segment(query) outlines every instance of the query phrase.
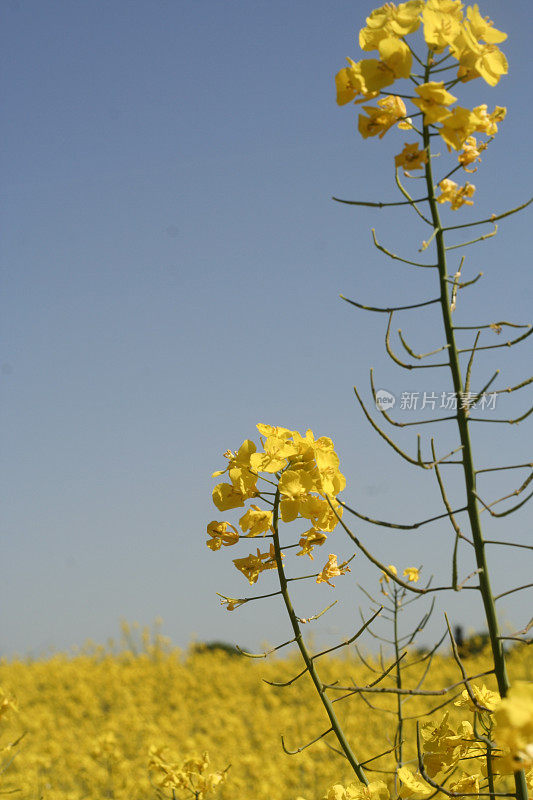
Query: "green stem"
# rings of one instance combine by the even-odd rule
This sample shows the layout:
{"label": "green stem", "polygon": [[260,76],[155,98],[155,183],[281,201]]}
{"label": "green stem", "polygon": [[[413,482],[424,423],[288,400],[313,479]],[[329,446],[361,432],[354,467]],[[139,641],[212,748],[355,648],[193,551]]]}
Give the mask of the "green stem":
{"label": "green stem", "polygon": [[[393,588],[394,618],[394,644],[396,663],[396,687],[402,690],[402,668],[400,658],[398,623],[398,619],[400,599],[399,597],[400,593],[394,584]],[[402,706],[403,700],[400,692],[397,693],[397,732],[396,736],[397,750],[396,760],[399,767],[403,767],[403,749],[402,745],[403,737],[403,719]]]}
{"label": "green stem", "polygon": [[366,787],[369,783],[360,764],[356,758],[345,736],[323,684],[315,667],[313,659],[310,655],[305,644],[297,616],[293,608],[288,589],[288,584],[283,565],[278,531],[280,494],[278,488],[274,501],[273,524],[273,539],[280,589],[295,637],[295,641],[300,651],[301,655],[330,721],[332,730],[335,734],[344,754],[358,778]]}
{"label": "green stem", "polygon": [[[472,447],[469,432],[467,411],[459,401],[462,396],[463,386],[458,350],[456,345],[451,315],[445,242],[436,199],[432,172],[430,146],[431,141],[428,126],[423,126],[423,142],[428,154],[428,160],[425,166],[426,182],[432,221],[436,233],[435,238],[437,253],[441,295],[440,300],[454,390],[458,399],[457,408],[457,421],[462,450],[462,458],[466,493],[467,511],[470,523],[475,552],[476,564],[479,571],[479,585],[485,612],[499,692],[503,698],[507,695],[510,685],[506,667],[505,654],[498,623],[494,597],[491,587],[488,565],[485,552],[485,547],[476,496],[476,478]],[[528,795],[524,771],[515,773],[516,796],[518,800],[527,800]],[[429,79],[430,70],[429,65],[426,69],[426,83]]]}

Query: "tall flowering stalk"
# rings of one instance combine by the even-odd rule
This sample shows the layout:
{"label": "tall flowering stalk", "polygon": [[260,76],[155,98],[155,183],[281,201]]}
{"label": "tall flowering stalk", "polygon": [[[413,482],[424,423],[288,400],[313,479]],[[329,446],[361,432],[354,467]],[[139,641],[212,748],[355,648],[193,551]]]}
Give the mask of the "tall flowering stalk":
{"label": "tall flowering stalk", "polygon": [[[498,369],[482,387],[471,388],[471,372],[477,352],[503,346],[478,344],[484,330],[499,334],[506,327],[526,329],[504,344],[513,347],[533,333],[532,326],[503,322],[457,326],[452,319],[461,289],[477,280],[461,282],[461,267],[452,276],[448,273],[447,252],[474,244],[496,234],[497,222],[529,204],[475,222],[444,226],[439,211],[448,202],[452,212],[474,203],[475,187],[467,178],[462,185],[451,179],[458,172],[473,174],[506,115],[506,108],[481,104],[470,109],[456,104],[459,85],[478,79],[493,87],[508,70],[506,58],[498,47],[507,37],[473,5],[464,10],[461,0],[413,0],[396,6],[390,2],[370,14],[358,40],[363,51],[377,51],[378,57],[352,61],[336,75],[337,102],[362,104],[357,127],[363,138],[383,137],[394,127],[413,137],[395,157],[395,180],[403,200],[390,202],[334,199],[352,206],[409,206],[431,231],[420,251],[434,251],[434,263],[421,263],[391,252],[373,236],[375,246],[388,257],[422,269],[433,269],[438,277],[438,296],[405,306],[376,307],[343,297],[354,307],[388,315],[385,349],[394,362],[405,369],[449,368],[457,405],[453,414],[433,420],[455,424],[458,444],[451,453],[439,454],[432,438],[428,455],[424,458],[420,434],[413,456],[400,447],[372,416],[356,387],[355,394],[369,423],[402,459],[421,469],[434,471],[445,511],[409,525],[370,518],[338,497],[347,485],[330,438],[259,424],[261,450],[249,439],[235,452],[227,451],[228,469],[229,482],[219,483],[212,494],[216,507],[222,511],[251,505],[236,525],[225,521],[210,522],[208,546],[213,550],[238,544],[241,539],[261,535],[270,540],[269,547],[233,561],[252,586],[263,571],[276,570],[280,590],[251,598],[220,597],[230,611],[253,599],[282,595],[294,636],[273,650],[296,643],[305,668],[284,686],[309,673],[329,721],[328,729],[292,753],[333,735],[359,781],[347,786],[338,783],[327,792],[327,800],[386,799],[390,789],[383,780],[371,781],[368,776],[385,752],[363,762],[352,750],[336,714],[333,703],[354,695],[365,697],[369,693],[393,693],[397,699],[394,786],[401,797],[428,798],[438,794],[450,797],[512,797],[527,800],[526,769],[533,783],[533,691],[520,684],[510,687],[504,643],[495,605],[500,596],[526,587],[517,586],[496,597],[492,591],[487,551],[480,520],[480,505],[494,517],[504,517],[521,508],[533,494],[529,493],[501,512],[493,506],[525,493],[533,477],[532,472],[513,493],[489,502],[481,498],[477,477],[497,469],[526,469],[530,464],[477,469],[470,437],[470,424],[485,420],[472,413],[498,376]],[[320,571],[308,575],[288,576],[288,550],[299,547],[298,555],[312,558],[339,523],[360,553],[379,569],[383,581],[391,584],[394,658],[367,687],[322,683],[316,662],[325,654],[354,642],[384,610],[378,606],[349,641],[312,655],[302,635],[302,626],[328,610],[307,618],[298,616],[289,593],[290,582],[309,579],[328,584],[351,569],[332,552]],[[406,686],[404,653],[400,652],[397,624],[398,605],[405,597],[470,589],[481,593],[494,665],[483,675],[468,675],[447,620],[447,636],[462,679],[438,691],[423,691],[421,682]],[[344,511],[378,527],[412,530],[439,519],[449,519],[454,539],[450,584],[418,586],[418,569],[408,566],[400,578],[394,566],[382,564],[346,522]],[[444,330],[443,346],[428,354],[417,354],[400,334],[400,341],[410,360],[404,361],[392,350],[391,329],[394,313],[432,305],[439,307]],[[405,727],[402,706],[404,696],[442,695],[446,699],[416,722],[416,771],[403,761]],[[452,465],[461,470],[465,495],[462,506],[454,509],[448,498],[443,467]],[[423,717],[454,702],[472,712],[473,719],[452,727],[447,710],[439,723],[421,722]],[[492,223],[493,230],[459,244],[447,244],[447,233]],[[471,546],[477,569],[459,581],[461,545]],[[436,139],[454,160],[437,178],[432,143]],[[310,526],[296,542],[287,540],[281,526],[305,519]],[[403,183],[420,171],[426,193],[414,198]],[[371,388],[376,407],[389,425],[402,427],[379,402],[371,372]],[[473,681],[489,674],[495,675],[498,694]],[[471,346],[461,347],[456,337],[472,330],[476,332]],[[513,387],[493,391],[494,395],[518,391],[532,383],[532,377]],[[521,423],[532,409],[515,419],[491,420],[502,423]],[[392,94],[388,88],[401,79],[406,89]],[[510,638],[524,643],[527,627]],[[442,352],[442,362],[419,362]],[[468,518],[468,529],[457,522],[460,513]],[[514,775],[514,788],[511,792],[506,775]],[[468,359],[465,369],[460,359],[464,353]]]}

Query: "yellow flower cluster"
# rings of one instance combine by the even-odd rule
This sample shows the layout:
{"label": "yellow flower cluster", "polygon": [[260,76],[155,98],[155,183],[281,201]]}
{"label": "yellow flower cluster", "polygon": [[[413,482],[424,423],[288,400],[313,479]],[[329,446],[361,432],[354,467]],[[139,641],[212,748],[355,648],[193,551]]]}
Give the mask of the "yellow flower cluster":
{"label": "yellow flower cluster", "polygon": [[[118,644],[89,648],[77,655],[57,654],[47,659],[0,662],[1,708],[5,698],[12,709],[15,696],[19,712],[2,715],[2,744],[14,743],[25,733],[18,747],[6,749],[0,756],[0,789],[24,800],[104,800],[151,800],[172,796],[172,789],[160,786],[166,774],[190,771],[193,779],[219,774],[231,763],[226,781],[219,781],[216,795],[207,795],[207,800],[321,800],[330,787],[336,787],[332,797],[355,797],[367,800],[385,800],[384,788],[371,783],[366,791],[355,782],[348,764],[320,742],[291,759],[281,750],[279,735],[283,732],[287,746],[296,748],[324,729],[324,715],[316,700],[311,681],[299,680],[288,689],[275,690],[262,680],[287,680],[302,669],[298,657],[252,660],[215,650],[181,652],[171,647],[164,637],[143,632],[141,644],[131,640],[130,650],[119,650]],[[498,745],[525,750],[530,732],[520,711],[527,705],[518,681],[531,675],[530,647],[512,652],[509,666],[515,687],[493,716],[498,720],[492,733]],[[360,759],[365,760],[389,748],[390,714],[375,714],[369,725],[367,707],[359,697],[335,705],[344,729]],[[328,656],[321,658],[321,678],[327,683],[352,681],[363,686],[375,677],[351,652],[338,659]],[[457,666],[451,658],[435,656],[427,687],[438,689],[457,681]],[[451,736],[458,734],[466,709],[452,705],[448,722]],[[436,699],[419,697],[409,701],[409,714],[428,711]],[[480,654],[468,659],[468,668],[475,674],[488,669],[491,659]],[[416,759],[412,728],[406,731],[406,759]],[[395,769],[392,753],[375,763],[381,769]],[[382,708],[393,710],[396,702],[392,694],[379,699]],[[382,778],[391,796],[395,797],[392,775],[369,776]],[[201,770],[204,752],[208,750],[214,766]],[[411,668],[414,685],[419,678],[426,663]],[[175,788],[176,798],[193,797],[188,790]],[[366,663],[379,669],[379,660],[366,653]],[[511,783],[498,782],[499,791],[508,791]],[[125,627],[128,642],[136,631]],[[531,727],[531,699],[527,704]]]}
{"label": "yellow flower cluster", "polygon": [[390,794],[386,785],[382,780],[370,782],[368,786],[358,783],[352,783],[345,787],[340,784],[336,784],[330,788],[323,800],[389,800]]}
{"label": "yellow flower cluster", "polygon": [[[230,522],[213,520],[207,526],[208,539],[207,545],[212,551],[237,544],[241,538],[273,535],[274,506],[279,507],[280,521],[287,523],[299,519],[307,520],[312,526],[300,535],[298,555],[307,555],[313,560],[313,549],[324,544],[328,535],[337,525],[342,509],[335,498],[345,488],[346,482],[339,468],[339,459],[331,439],[327,437],[315,438],[311,429],[304,435],[286,428],[257,424],[262,449],[258,450],[253,440],[245,440],[237,451],[228,450],[225,454],[229,464],[225,469],[214,472],[213,477],[219,477],[227,473],[230,482],[219,483],[213,490],[213,501],[220,512],[244,506],[247,501],[259,498],[271,508],[262,508],[253,503],[239,520],[240,531]],[[276,569],[278,560],[272,543],[268,550],[232,560],[235,566],[253,585],[263,571]],[[349,571],[346,564],[338,564],[336,555],[332,553],[316,581],[333,586],[330,579]],[[243,603],[237,599],[220,596],[229,611]]]}
{"label": "yellow flower cluster", "polygon": [[[485,142],[478,143],[472,134],[479,132],[491,137],[498,131],[498,123],[505,118],[506,108],[496,106],[493,112],[488,113],[486,104],[470,109],[459,106],[450,108],[458,99],[448,90],[455,84],[481,78],[493,87],[508,70],[507,60],[497,45],[507,38],[506,34],[496,29],[488,18],[482,16],[477,5],[469,6],[464,14],[461,0],[409,0],[398,5],[390,2],[372,11],[359,35],[359,44],[363,51],[378,51],[379,58],[366,58],[356,63],[348,57],[348,66],[336,74],[337,103],[342,106],[352,101],[358,103],[375,98],[398,79],[410,78],[415,84],[415,94],[388,95],[377,101],[377,106],[363,105],[364,114],[359,114],[358,129],[363,137],[382,136],[394,125],[403,130],[413,130],[422,135],[409,115],[403,98],[409,99],[422,117],[424,125],[439,133],[449,150],[462,151],[458,158],[460,165],[467,170],[469,164],[480,160],[480,153],[486,146]],[[417,143],[408,143],[400,154],[395,157],[396,168],[411,169],[422,169],[428,162],[428,155],[425,148],[419,150]],[[423,77],[412,73],[414,48],[405,37],[415,34],[420,28],[429,54]],[[455,194],[442,192],[438,202],[451,201],[453,211],[466,203],[464,187]],[[454,68],[447,60],[451,57],[458,63],[457,72],[446,81],[429,79],[434,71],[442,72]],[[468,191],[475,189],[467,183]]]}
{"label": "yellow flower cluster", "polygon": [[533,683],[522,681],[517,681],[510,690],[507,696],[496,706],[494,714],[495,724],[495,737],[499,746],[503,748],[503,757],[499,763],[500,768],[507,771],[522,769],[533,771]]}
{"label": "yellow flower cluster", "polygon": [[169,752],[168,748],[152,746],[149,751],[149,768],[154,785],[165,790],[171,790],[175,796],[174,790],[185,790],[188,796],[192,796],[198,800],[214,795],[226,779],[226,771],[207,773],[209,762],[209,756],[206,750],[201,757],[194,757],[184,760]]}

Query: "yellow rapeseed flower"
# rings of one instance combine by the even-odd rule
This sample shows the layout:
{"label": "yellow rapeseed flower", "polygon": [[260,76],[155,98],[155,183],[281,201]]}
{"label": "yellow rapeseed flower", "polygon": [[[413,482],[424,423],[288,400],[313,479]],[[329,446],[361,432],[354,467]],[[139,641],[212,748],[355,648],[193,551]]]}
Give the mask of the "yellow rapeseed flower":
{"label": "yellow rapeseed flower", "polygon": [[262,533],[266,533],[272,525],[273,511],[260,509],[257,505],[251,505],[247,512],[240,518],[239,523],[243,532],[249,531],[248,536],[254,537]]}
{"label": "yellow rapeseed flower", "polygon": [[416,98],[412,100],[413,104],[419,108],[424,114],[424,124],[432,124],[443,121],[451,113],[447,107],[453,103],[458,99],[446,90],[443,82],[430,81],[416,87],[415,90],[421,99]]}
{"label": "yellow rapeseed flower", "polygon": [[[490,690],[483,684],[481,688],[475,685],[471,685],[471,689],[475,699],[478,704],[483,706],[490,711],[494,710],[500,701],[500,697],[498,693]],[[460,707],[464,706],[468,707],[470,711],[477,711],[479,710],[470,697],[467,690],[464,689],[459,700],[455,701],[454,705]]]}
{"label": "yellow rapeseed flower", "polygon": [[403,100],[399,97],[393,95],[389,95],[378,101],[378,107],[366,106],[362,108],[367,112],[369,116],[359,115],[358,128],[363,138],[379,135],[382,139],[386,132],[397,122],[401,119],[406,116],[406,108]]}
{"label": "yellow rapeseed flower", "polygon": [[482,17],[479,11],[479,6],[476,4],[467,8],[467,23],[475,38],[479,40],[483,40],[488,44],[497,44],[502,42],[507,39],[507,34],[494,28],[494,23],[487,17]]}
{"label": "yellow rapeseed flower", "polygon": [[[388,592],[385,588],[385,584],[390,584],[390,577],[386,572],[382,571],[381,577],[379,578],[379,582],[381,585],[381,592],[386,596],[388,596]],[[397,569],[394,565],[390,564],[388,567],[389,572],[396,576],[397,574]]]}
{"label": "yellow rapeseed flower", "polygon": [[236,544],[239,540],[239,534],[234,525],[224,521],[211,521],[207,526],[207,533],[211,538],[206,543],[209,548],[214,551],[219,550],[223,544],[223,546],[230,546]]}
{"label": "yellow rapeseed flower", "polygon": [[247,600],[242,598],[233,598],[225,596],[219,593],[217,593],[220,599],[220,604],[226,606],[226,610],[231,611],[247,602]]}
{"label": "yellow rapeseed flower", "polygon": [[481,77],[491,86],[495,86],[503,75],[508,73],[508,63],[505,56],[496,44],[483,44],[477,41],[470,28],[467,24],[462,27],[458,36],[451,47],[451,53],[459,62],[458,78],[465,82]]}
{"label": "yellow rapeseed flower", "polygon": [[432,794],[434,790],[431,786],[424,781],[422,777],[417,774],[415,775],[408,767],[404,766],[399,769],[397,774],[401,782],[401,786],[399,794],[399,798],[408,798],[411,800],[422,800]]}
{"label": "yellow rapeseed flower", "polygon": [[212,496],[213,502],[220,512],[243,506],[247,495],[235,488],[232,484],[224,483],[219,483],[213,490]]}
{"label": "yellow rapeseed flower", "polygon": [[361,49],[368,51],[378,49],[380,42],[387,38],[398,38],[403,37],[417,30],[420,24],[420,13],[424,5],[424,0],[409,0],[408,2],[402,3],[397,6],[393,3],[389,2],[379,8],[373,10],[366,20],[367,26],[360,31],[359,42]]}
{"label": "yellow rapeseed flower", "polygon": [[533,683],[522,681],[516,681],[511,688],[506,696],[497,706],[494,712],[495,727],[494,734],[498,746],[504,749],[503,758],[498,760],[498,767],[504,771],[515,771],[523,768],[528,769],[533,767]]}
{"label": "yellow rapeseed flower", "polygon": [[256,583],[260,573],[266,570],[275,569],[277,565],[276,557],[273,544],[271,544],[269,551],[262,553],[257,548],[257,555],[249,554],[249,556],[232,560],[235,566],[248,580],[251,586]]}
{"label": "yellow rapeseed flower", "polygon": [[458,210],[463,204],[473,205],[473,201],[467,199],[472,197],[475,191],[475,186],[467,182],[463,187],[459,187],[457,183],[448,179],[444,179],[439,184],[442,193],[436,198],[438,203],[450,202],[452,210]]}
{"label": "yellow rapeseed flower", "polygon": [[336,784],[329,789],[323,800],[389,800],[390,795],[386,785],[382,780],[370,782],[367,787],[361,783],[350,783],[347,787],[340,784]]}
{"label": "yellow rapeseed flower", "polygon": [[458,0],[427,0],[422,13],[422,17],[424,28],[424,38],[429,48],[436,52],[440,52],[453,43],[459,34],[463,17],[462,12],[462,3]]}
{"label": "yellow rapeseed flower", "polygon": [[308,555],[313,560],[312,551],[314,547],[323,545],[327,539],[327,535],[322,531],[316,530],[315,528],[311,528],[302,535],[299,541],[299,545],[302,549],[296,553],[297,556],[304,555]]}
{"label": "yellow rapeseed flower", "polygon": [[408,170],[417,169],[422,169],[423,165],[427,163],[427,153],[425,149],[420,150],[417,142],[409,144],[405,143],[404,148],[401,153],[395,156],[395,166],[398,168],[403,167],[405,173],[408,174]]}
{"label": "yellow rapeseed flower", "polygon": [[345,574],[347,572],[351,571],[349,567],[345,563],[338,565],[337,560],[337,556],[333,554],[330,554],[327,562],[323,569],[316,579],[316,583],[326,583],[335,589],[335,585],[331,582],[331,578]]}

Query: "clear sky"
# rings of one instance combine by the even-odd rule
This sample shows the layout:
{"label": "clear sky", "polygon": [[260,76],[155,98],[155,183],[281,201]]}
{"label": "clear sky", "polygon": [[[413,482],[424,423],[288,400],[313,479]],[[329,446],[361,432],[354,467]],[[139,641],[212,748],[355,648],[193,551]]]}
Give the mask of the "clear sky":
{"label": "clear sky", "polygon": [[[426,229],[404,210],[355,209],[332,202],[331,196],[375,200],[397,200],[391,163],[409,134],[392,130],[383,140],[362,140],[356,130],[356,110],[336,107],[333,78],[347,55],[358,60],[357,33],[374,3],[305,0],[92,0],[88,4],[63,0],[4,0],[2,7],[3,222],[2,335],[2,557],[0,653],[35,653],[116,635],[120,617],[147,625],[159,614],[172,641],[185,646],[191,637],[237,641],[249,646],[285,640],[287,622],[276,600],[250,604],[230,614],[219,607],[215,591],[238,597],[250,589],[230,560],[250,550],[213,553],[205,547],[205,523],[221,516],[211,504],[212,471],[223,466],[222,452],[253,436],[260,421],[333,437],[348,481],[345,499],[367,514],[408,523],[442,511],[434,475],[406,467],[369,428],[353,398],[354,382],[368,398],[368,367],[375,366],[378,386],[395,392],[450,389],[445,370],[414,376],[391,364],[383,352],[385,318],[353,309],[338,298],[339,292],[378,306],[417,302],[436,296],[435,273],[388,260],[371,246],[370,227],[392,249],[414,258]],[[480,6],[510,38],[503,45],[511,70],[493,90],[481,80],[459,89],[460,103],[508,106],[509,114],[472,181],[478,186],[475,209],[444,213],[450,225],[504,210],[528,199],[531,156],[530,0],[489,0]],[[462,322],[529,321],[531,215],[526,212],[502,222],[497,237],[468,250],[464,276],[485,272],[482,281],[462,294],[456,315]],[[427,574],[446,575],[453,539],[446,521],[406,535],[373,529],[355,521],[354,528],[386,563],[425,564]],[[480,467],[531,461],[524,426],[479,425],[474,432]],[[376,576],[359,554],[337,588],[344,605],[329,616],[326,635],[349,633],[358,622],[359,582],[370,588]],[[497,366],[503,370],[496,389],[528,377],[528,344],[481,355],[473,375],[481,386]],[[492,548],[497,592],[531,578],[527,551]],[[441,326],[432,310],[396,319],[416,351],[430,350],[441,344]],[[531,513],[527,508],[489,528],[493,538],[530,541]],[[472,593],[448,598],[453,621],[481,628],[482,612]],[[530,592],[500,602],[502,620],[516,626],[527,623]],[[310,616],[333,599],[332,589],[312,584],[303,591],[300,612]],[[528,473],[507,472],[482,484],[489,500],[512,490]],[[528,406],[527,390],[498,409],[504,417]],[[340,529],[327,552],[351,555],[350,544]],[[414,433],[408,429],[397,436],[413,453]],[[270,574],[257,587],[271,590]]]}

